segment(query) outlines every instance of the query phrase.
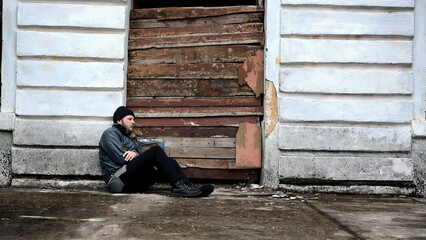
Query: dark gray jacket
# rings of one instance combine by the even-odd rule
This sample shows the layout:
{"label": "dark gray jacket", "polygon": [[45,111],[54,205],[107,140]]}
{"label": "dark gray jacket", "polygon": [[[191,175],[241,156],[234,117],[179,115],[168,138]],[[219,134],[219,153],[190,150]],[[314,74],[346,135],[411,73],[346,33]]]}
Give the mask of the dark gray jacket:
{"label": "dark gray jacket", "polygon": [[122,125],[118,123],[114,123],[113,126],[104,131],[100,140],[99,145],[99,153],[100,163],[102,170],[102,175],[105,182],[107,183],[111,176],[113,174],[124,165],[128,163],[123,158],[124,151],[129,151],[136,150],[140,155],[143,151],[142,147],[136,138],[137,137],[131,137],[125,134],[126,130]]}

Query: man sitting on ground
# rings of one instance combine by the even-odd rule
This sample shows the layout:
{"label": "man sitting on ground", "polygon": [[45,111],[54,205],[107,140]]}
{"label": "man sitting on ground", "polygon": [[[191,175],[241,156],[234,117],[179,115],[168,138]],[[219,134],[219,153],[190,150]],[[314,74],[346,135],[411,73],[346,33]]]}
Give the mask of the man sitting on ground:
{"label": "man sitting on ground", "polygon": [[103,178],[112,193],[127,193],[144,192],[161,177],[165,177],[171,185],[171,196],[180,197],[204,197],[209,195],[215,188],[211,185],[206,185],[199,188],[190,183],[183,172],[176,160],[169,158],[161,147],[157,146],[152,147],[144,151],[133,133],[135,122],[135,113],[126,107],[122,106],[115,111],[113,118],[114,124],[103,133],[99,143],[99,155]]}

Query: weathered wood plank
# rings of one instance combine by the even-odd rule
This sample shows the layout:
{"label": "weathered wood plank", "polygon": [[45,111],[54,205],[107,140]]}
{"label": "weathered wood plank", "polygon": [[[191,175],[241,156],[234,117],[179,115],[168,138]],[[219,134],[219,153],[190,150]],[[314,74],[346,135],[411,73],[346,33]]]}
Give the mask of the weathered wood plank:
{"label": "weathered wood plank", "polygon": [[313,34],[324,35],[328,34],[351,35],[386,35],[413,36],[414,32],[414,12],[348,12],[330,11],[283,9],[281,11],[281,24],[280,33],[285,35],[298,34]]}
{"label": "weathered wood plank", "polygon": [[213,159],[211,158],[218,159],[231,159],[235,158],[236,149],[232,148],[216,148],[218,147],[212,148],[169,148],[165,147],[166,151],[170,157],[175,158],[208,158]]}
{"label": "weathered wood plank", "polygon": [[161,8],[141,9],[137,9],[131,10],[130,15],[130,20],[143,19],[177,19],[196,18],[216,16],[226,15],[238,13],[263,12],[265,10],[260,6],[223,6],[221,7],[179,7]]}
{"label": "weathered wood plank", "polygon": [[235,138],[238,128],[234,127],[199,127],[195,128],[187,127],[135,127],[135,134],[142,137],[147,138],[177,137],[192,138],[209,138],[213,137],[224,138],[224,137]]}
{"label": "weathered wood plank", "polygon": [[301,39],[281,38],[281,52],[280,63],[287,63],[309,62],[318,63],[366,63],[389,64],[412,64],[412,41],[391,41],[369,40],[339,40],[317,39]]}
{"label": "weathered wood plank", "polygon": [[165,147],[174,148],[182,148],[186,147],[199,148],[211,148],[215,147],[222,148],[235,148],[235,138],[176,138],[164,137],[162,139],[164,143]]}
{"label": "weathered wood plank", "polygon": [[155,64],[133,65],[128,66],[128,79],[146,79],[148,78],[153,79],[169,78],[178,79],[238,79],[238,67],[241,65],[237,63],[200,63],[196,64]]}
{"label": "weathered wood plank", "polygon": [[198,117],[221,116],[263,116],[263,107],[162,107],[142,108],[138,108],[134,107],[132,108],[137,118],[141,117],[141,118],[164,117],[162,118],[173,117]]}
{"label": "weathered wood plank", "polygon": [[225,24],[239,24],[257,22],[263,22],[263,13],[244,13],[236,14],[214,17],[210,17],[189,19],[173,20],[162,20],[150,19],[130,20],[130,29],[147,28],[165,28],[176,27],[199,26],[211,26]]}
{"label": "weathered wood plank", "polygon": [[179,158],[175,158],[175,159],[179,164],[182,168],[194,168],[215,169],[227,169],[229,165],[233,163],[234,161],[235,160],[219,159],[193,159]]}
{"label": "weathered wood plank", "polygon": [[177,27],[175,28],[160,28],[138,29],[129,29],[129,39],[137,39],[149,37],[156,37],[179,36],[201,35],[210,34],[217,34],[246,33],[254,33],[263,32],[263,23],[249,23],[245,24],[230,24],[226,25],[202,26]]}
{"label": "weathered wood plank", "polygon": [[217,97],[240,96],[254,96],[253,92],[247,85],[239,86],[237,81],[232,81],[224,79],[209,80],[205,79],[198,80],[192,79],[194,80],[127,80],[127,95],[130,97],[200,97]]}
{"label": "weathered wood plank", "polygon": [[194,47],[172,48],[153,48],[142,50],[137,50],[129,51],[129,61],[130,65],[135,64],[154,64],[159,63],[192,64],[196,63],[231,62],[243,63],[249,56],[253,55],[256,50],[260,46],[250,45],[224,45],[222,46],[202,46]]}
{"label": "weathered wood plank", "polygon": [[233,126],[238,127],[240,122],[246,122],[255,124],[259,124],[260,120],[259,117],[218,117],[213,117],[191,118],[136,118],[136,126],[195,126],[193,127],[200,126]]}
{"label": "weathered wood plank", "polygon": [[159,38],[150,38],[130,39],[128,43],[129,50],[153,48],[178,47],[198,46],[215,45],[243,44],[262,44],[264,40],[264,33],[243,33],[239,34],[232,34],[212,35],[190,36],[167,37]]}
{"label": "weathered wood plank", "polygon": [[366,98],[360,100],[339,98],[329,99],[322,99],[295,97],[284,97],[280,99],[280,109],[279,114],[281,120],[302,121],[336,121],[359,122],[386,122],[399,123],[410,122],[412,119],[412,101],[384,100],[374,100]]}
{"label": "weathered wood plank", "polygon": [[300,92],[323,93],[336,93],[359,94],[412,94],[413,75],[411,69],[399,68],[382,69],[378,68],[374,69],[356,68],[358,69],[334,68],[301,68],[283,67],[280,73],[280,90],[283,92]]}
{"label": "weathered wood plank", "polygon": [[185,174],[188,178],[211,179],[217,179],[236,180],[253,182],[259,180],[260,170],[258,169],[221,169],[214,169],[192,168],[184,168],[183,170]]}
{"label": "weathered wood plank", "polygon": [[50,26],[73,27],[107,28],[116,29],[125,29],[126,10],[126,6],[79,5],[77,4],[61,4],[57,3],[53,4],[41,3],[18,3],[18,26]]}
{"label": "weathered wood plank", "polygon": [[127,107],[161,107],[165,106],[170,107],[176,106],[177,107],[183,107],[187,106],[196,107],[200,106],[209,107],[218,107],[225,106],[229,107],[236,106],[261,106],[262,102],[260,98],[248,97],[241,96],[239,97],[154,97],[141,98],[139,97],[127,97]]}
{"label": "weathered wood plank", "polygon": [[333,151],[377,151],[382,152],[407,151],[411,151],[411,129],[409,126],[405,127],[349,127],[327,126],[304,126],[282,125],[279,127],[278,140],[278,147],[283,150]]}

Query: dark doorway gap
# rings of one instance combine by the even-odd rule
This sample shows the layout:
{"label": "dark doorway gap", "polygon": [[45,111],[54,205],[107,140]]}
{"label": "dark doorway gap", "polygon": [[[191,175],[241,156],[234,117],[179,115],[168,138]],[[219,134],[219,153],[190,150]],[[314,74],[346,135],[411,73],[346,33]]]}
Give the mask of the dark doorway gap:
{"label": "dark doorway gap", "polygon": [[155,1],[149,0],[136,0],[134,8],[138,9],[143,8],[152,8],[175,7],[214,7],[227,6],[248,5],[257,5],[259,0],[178,0],[180,1],[172,0],[159,0]]}

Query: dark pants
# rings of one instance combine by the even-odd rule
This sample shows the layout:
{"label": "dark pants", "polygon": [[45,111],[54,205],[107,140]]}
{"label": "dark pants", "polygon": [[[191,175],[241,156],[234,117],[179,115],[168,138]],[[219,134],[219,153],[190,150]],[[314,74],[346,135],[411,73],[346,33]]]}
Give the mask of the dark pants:
{"label": "dark pants", "polygon": [[122,192],[128,193],[145,191],[148,187],[160,180],[163,179],[167,180],[170,184],[172,184],[181,179],[187,182],[186,177],[176,160],[168,157],[162,148],[158,146],[154,146],[126,164],[127,171],[119,177],[125,183]]}

